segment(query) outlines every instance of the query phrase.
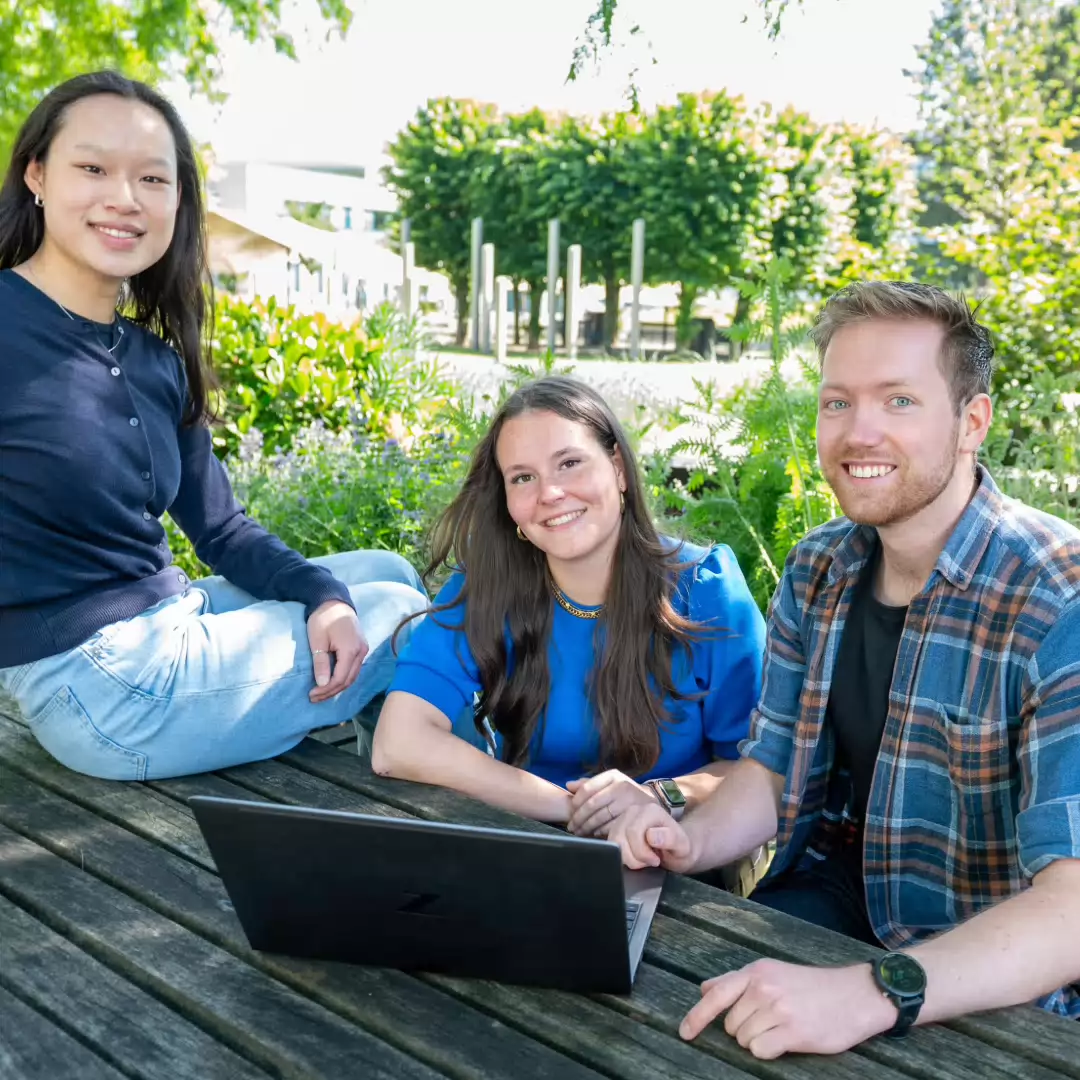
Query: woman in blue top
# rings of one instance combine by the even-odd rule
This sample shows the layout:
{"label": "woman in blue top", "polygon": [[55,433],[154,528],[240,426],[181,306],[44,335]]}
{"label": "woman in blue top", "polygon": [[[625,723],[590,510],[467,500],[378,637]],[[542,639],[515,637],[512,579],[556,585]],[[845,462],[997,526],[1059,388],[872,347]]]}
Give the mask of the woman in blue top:
{"label": "woman in blue top", "polygon": [[[500,409],[475,454],[462,490],[435,527],[429,574],[447,565],[455,569],[401,655],[373,740],[373,766],[379,773],[446,786],[536,819],[565,823],[573,833],[619,839],[621,815],[636,802],[653,799],[685,809],[709,797],[732,764],[760,690],[765,625],[730,549],[720,544],[704,550],[660,537],[648,515],[642,484],[627,437],[601,396],[577,380],[552,375],[517,390]],[[468,734],[473,718],[491,753],[454,733]]]}
{"label": "woman in blue top", "polygon": [[[22,127],[0,195],[0,711],[21,717],[47,752],[72,769],[106,778],[137,780],[210,770],[281,754],[314,727],[345,721],[388,684],[393,665],[390,637],[403,616],[426,607],[421,581],[405,561],[385,552],[345,552],[314,566],[245,516],[213,451],[208,423],[210,310],[204,217],[196,155],[175,109],[152,89],[110,72],[74,78],[46,95]],[[193,583],[173,565],[161,518],[167,511],[191,539],[200,558],[220,575]]]}

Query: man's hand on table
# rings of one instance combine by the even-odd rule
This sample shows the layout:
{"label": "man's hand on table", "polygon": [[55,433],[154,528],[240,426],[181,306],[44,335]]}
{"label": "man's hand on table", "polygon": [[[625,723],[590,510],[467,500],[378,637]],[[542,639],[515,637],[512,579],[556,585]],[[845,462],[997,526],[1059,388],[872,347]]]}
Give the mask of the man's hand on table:
{"label": "man's hand on table", "polygon": [[725,1013],[724,1030],[759,1059],[772,1059],[791,1052],[837,1054],[891,1028],[897,1021],[897,1008],[878,989],[869,963],[833,968],[797,965],[765,958],[743,968],[709,980],[701,985],[702,1000],[685,1016],[678,1031],[685,1040],[696,1038],[707,1025]]}

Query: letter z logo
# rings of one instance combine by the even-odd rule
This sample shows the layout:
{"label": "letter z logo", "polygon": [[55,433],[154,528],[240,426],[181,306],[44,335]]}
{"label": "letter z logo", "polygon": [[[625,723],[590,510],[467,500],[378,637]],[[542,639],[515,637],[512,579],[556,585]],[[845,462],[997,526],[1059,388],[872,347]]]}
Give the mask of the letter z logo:
{"label": "letter z logo", "polygon": [[396,909],[401,913],[432,916],[438,913],[429,910],[434,903],[440,899],[440,895],[433,893],[407,893],[405,902]]}

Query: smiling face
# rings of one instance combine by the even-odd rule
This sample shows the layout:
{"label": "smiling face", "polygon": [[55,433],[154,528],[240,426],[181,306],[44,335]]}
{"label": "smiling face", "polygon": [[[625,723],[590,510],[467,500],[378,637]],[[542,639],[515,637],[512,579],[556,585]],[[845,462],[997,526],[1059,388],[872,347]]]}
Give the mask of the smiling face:
{"label": "smiling face", "polygon": [[111,94],[97,94],[72,104],[49,148],[46,162],[32,161],[26,172],[26,184],[43,199],[49,257],[61,256],[74,270],[92,273],[110,281],[122,281],[147,269],[164,255],[172,240],[179,200],[175,143],[165,118],[154,109],[142,103]]}
{"label": "smiling face", "polygon": [[845,325],[833,335],[823,359],[818,422],[818,449],[823,470],[845,514],[856,523],[884,527],[908,520],[936,502],[957,478],[970,485],[973,455],[986,432],[981,411],[989,408],[984,394],[976,408],[966,405],[957,417],[939,360],[944,336],[942,327],[930,321],[893,321],[871,319]]}
{"label": "smiling face", "polygon": [[548,411],[534,411],[518,415],[504,423],[495,447],[496,457],[503,478],[509,515],[529,540],[545,553],[554,572],[560,564],[610,559],[617,545],[621,519],[620,496],[626,487],[624,468],[618,449],[613,456],[605,451],[590,428]]}

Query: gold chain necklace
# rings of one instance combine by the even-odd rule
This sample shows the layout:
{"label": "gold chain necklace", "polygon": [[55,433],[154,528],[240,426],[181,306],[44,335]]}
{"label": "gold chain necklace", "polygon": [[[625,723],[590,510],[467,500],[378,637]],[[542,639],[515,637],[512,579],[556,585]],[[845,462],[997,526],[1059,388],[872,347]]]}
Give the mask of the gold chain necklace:
{"label": "gold chain necklace", "polygon": [[587,620],[594,620],[598,619],[603,610],[603,605],[591,610],[582,609],[574,605],[566,596],[553,580],[549,576],[549,582],[557,603],[567,612],[573,616]]}

